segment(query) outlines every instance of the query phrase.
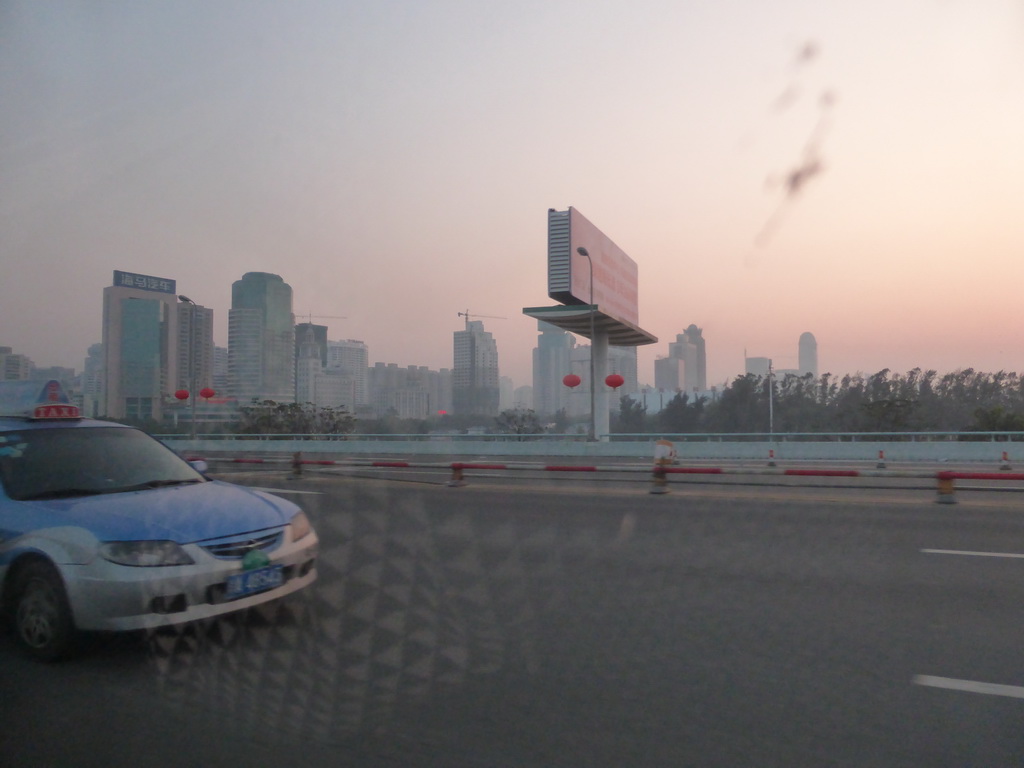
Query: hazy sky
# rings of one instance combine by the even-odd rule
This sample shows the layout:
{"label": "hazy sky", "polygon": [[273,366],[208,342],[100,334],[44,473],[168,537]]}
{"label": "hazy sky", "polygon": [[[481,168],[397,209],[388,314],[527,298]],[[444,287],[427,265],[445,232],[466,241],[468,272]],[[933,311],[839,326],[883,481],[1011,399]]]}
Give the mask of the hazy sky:
{"label": "hazy sky", "polygon": [[1024,370],[1024,7],[1019,0],[597,0],[239,1],[0,1],[0,342],[45,365],[81,366],[88,346],[101,338],[102,291],[116,269],[176,279],[178,290],[217,313],[216,343],[226,345],[231,283],[248,271],[274,271],[293,287],[295,311],[329,326],[329,338],[365,340],[373,362],[452,367],[452,333],[465,324],[458,312],[505,317],[483,320],[498,342],[501,373],[528,385],[537,329],[521,308],[555,304],[546,296],[546,210],[575,206],[639,264],[640,325],[660,339],[640,352],[640,381],[653,381],[653,361],[692,322],[705,329],[710,384],[742,374],[744,354],[773,357],[778,368],[796,367],[799,334],[815,333],[822,372],[934,369]]}

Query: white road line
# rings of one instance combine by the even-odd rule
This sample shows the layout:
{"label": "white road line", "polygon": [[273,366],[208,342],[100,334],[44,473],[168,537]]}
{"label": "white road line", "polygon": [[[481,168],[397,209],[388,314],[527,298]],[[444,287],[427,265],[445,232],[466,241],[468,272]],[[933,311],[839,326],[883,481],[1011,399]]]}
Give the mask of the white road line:
{"label": "white road line", "polygon": [[913,683],[917,685],[975,693],[1016,698],[1024,698],[1024,687],[1007,685],[923,675],[918,675],[913,678]]}
{"label": "white road line", "polygon": [[922,549],[920,552],[930,554],[941,554],[967,556],[1013,558],[1024,559],[1024,554],[1018,553],[1002,553],[990,552],[968,551],[947,550],[935,549]]}

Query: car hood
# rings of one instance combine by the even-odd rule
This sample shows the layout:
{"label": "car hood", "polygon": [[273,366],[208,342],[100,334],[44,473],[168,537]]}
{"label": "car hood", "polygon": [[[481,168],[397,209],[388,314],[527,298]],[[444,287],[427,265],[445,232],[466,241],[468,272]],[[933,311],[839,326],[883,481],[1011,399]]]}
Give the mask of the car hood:
{"label": "car hood", "polygon": [[219,481],[211,481],[198,484],[49,501],[23,502],[34,506],[37,513],[45,509],[49,525],[68,525],[86,528],[102,541],[157,539],[188,543],[257,531],[286,524],[300,510],[295,504],[266,493]]}

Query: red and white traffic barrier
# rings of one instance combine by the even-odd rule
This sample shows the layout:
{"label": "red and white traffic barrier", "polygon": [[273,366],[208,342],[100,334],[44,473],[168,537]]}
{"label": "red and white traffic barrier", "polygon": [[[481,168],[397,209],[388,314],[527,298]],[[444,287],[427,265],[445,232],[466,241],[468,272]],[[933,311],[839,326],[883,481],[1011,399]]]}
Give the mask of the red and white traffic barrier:
{"label": "red and white traffic barrier", "polygon": [[[653,468],[651,494],[669,493],[669,475],[737,475],[842,478],[933,479],[938,483],[938,501],[942,503],[955,503],[955,480],[1024,480],[1024,473],[1011,473],[1004,468],[1001,472],[939,471],[880,471],[849,469],[781,468],[773,466],[765,468],[739,467],[696,467],[672,466],[656,463]],[[640,473],[652,472],[651,468],[641,465],[553,465],[538,463],[424,462],[378,460],[307,460],[297,454],[290,459],[260,458],[203,458],[198,460],[239,464],[291,464],[294,473],[299,476],[304,465],[355,467],[446,469],[451,471],[449,487],[461,487],[467,484],[466,471],[515,471],[593,473],[597,472]],[[880,465],[885,456],[880,452]],[[194,461],[200,457],[188,457]]]}

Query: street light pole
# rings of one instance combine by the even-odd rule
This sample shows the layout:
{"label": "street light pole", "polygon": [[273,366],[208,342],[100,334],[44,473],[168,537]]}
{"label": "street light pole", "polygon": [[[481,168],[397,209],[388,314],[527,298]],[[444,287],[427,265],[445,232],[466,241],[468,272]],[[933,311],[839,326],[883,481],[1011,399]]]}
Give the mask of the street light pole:
{"label": "street light pole", "polygon": [[596,441],[596,419],[595,396],[596,389],[595,372],[595,349],[596,345],[595,332],[595,320],[593,272],[593,264],[589,253],[585,247],[577,247],[577,253],[587,259],[589,267],[590,337],[591,344],[590,355],[590,418],[589,441]]}
{"label": "street light pole", "polygon": [[196,440],[196,410],[197,388],[197,374],[195,362],[195,341],[196,303],[185,295],[178,295],[179,300],[190,305],[190,321],[188,351],[190,379],[191,420],[191,440]]}

